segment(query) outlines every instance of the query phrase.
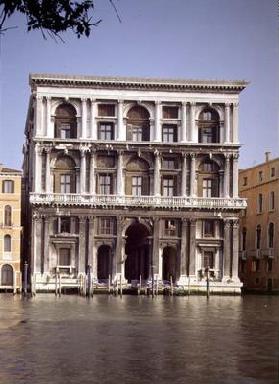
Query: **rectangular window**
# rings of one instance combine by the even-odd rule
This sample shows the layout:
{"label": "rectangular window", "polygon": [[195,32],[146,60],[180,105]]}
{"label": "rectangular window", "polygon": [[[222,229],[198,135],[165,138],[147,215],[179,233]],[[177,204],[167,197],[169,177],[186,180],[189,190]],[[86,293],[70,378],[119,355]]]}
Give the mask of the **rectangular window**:
{"label": "rectangular window", "polygon": [[133,125],[131,128],[132,137],[132,141],[135,142],[141,142],[142,140],[142,128],[141,126],[137,126]]}
{"label": "rectangular window", "polygon": [[172,143],[177,142],[177,126],[175,125],[163,125],[162,130],[162,141],[165,143]]}
{"label": "rectangular window", "polygon": [[142,192],[142,177],[140,176],[133,176],[132,179],[132,196],[141,196]]}
{"label": "rectangular window", "polygon": [[176,165],[175,164],[175,160],[172,158],[164,158],[162,161],[162,168],[165,169],[173,169],[171,170],[175,169]]}
{"label": "rectangular window", "polygon": [[99,126],[98,135],[98,139],[101,140],[113,140],[114,138],[114,127],[113,123],[100,123]]}
{"label": "rectangular window", "polygon": [[115,105],[111,104],[99,104],[98,107],[98,116],[103,117],[114,117],[115,115]]}
{"label": "rectangular window", "polygon": [[270,210],[274,210],[275,208],[275,193],[276,192],[272,191],[270,193],[270,199],[269,206]]}
{"label": "rectangular window", "polygon": [[214,221],[212,220],[205,220],[204,223],[204,236],[207,237],[214,237]]}
{"label": "rectangular window", "polygon": [[202,143],[213,143],[215,141],[213,137],[213,131],[211,127],[204,127],[200,129],[200,140],[198,140]]}
{"label": "rectangular window", "polygon": [[172,106],[163,106],[163,118],[166,119],[178,119],[178,107]]}
{"label": "rectangular window", "polygon": [[14,181],[12,180],[4,180],[2,186],[2,193],[14,193]]}
{"label": "rectangular window", "polygon": [[203,179],[202,185],[203,193],[203,197],[208,198],[212,197],[212,190],[213,186],[212,179]]}
{"label": "rectangular window", "polygon": [[174,196],[175,192],[174,187],[174,178],[172,177],[164,177],[163,180],[163,190],[162,192],[163,196],[167,197],[171,197]]}
{"label": "rectangular window", "polygon": [[66,139],[71,138],[71,125],[68,123],[61,123],[60,126],[60,138],[62,139]]}
{"label": "rectangular window", "polygon": [[269,258],[267,261],[267,272],[272,272],[272,266],[273,262],[272,264],[272,259]]}
{"label": "rectangular window", "polygon": [[214,259],[213,252],[211,251],[205,251],[203,257],[203,266],[204,268],[208,268],[213,269],[214,267]]}
{"label": "rectangular window", "polygon": [[165,220],[164,225],[164,235],[167,236],[176,236],[177,231],[176,228],[176,221],[174,220]]}
{"label": "rectangular window", "polygon": [[70,254],[70,248],[60,248],[59,253],[59,261],[58,265],[63,266],[69,266],[71,264],[70,259],[71,259]]}
{"label": "rectangular window", "polygon": [[108,235],[113,234],[115,233],[114,228],[114,221],[112,218],[108,217],[102,217],[100,218],[99,219],[99,234],[102,235]]}
{"label": "rectangular window", "polygon": [[60,193],[70,193],[71,191],[71,175],[67,174],[63,174],[61,175],[60,176]]}
{"label": "rectangular window", "polygon": [[63,233],[70,233],[71,231],[71,218],[69,217],[61,217],[60,220],[60,232]]}
{"label": "rectangular window", "polygon": [[263,195],[260,193],[258,196],[258,213],[262,213],[263,211]]}
{"label": "rectangular window", "polygon": [[275,168],[273,167],[272,166],[271,171],[270,173],[271,177],[275,177]]}
{"label": "rectangular window", "polygon": [[258,176],[259,183],[260,182],[264,181],[263,180],[263,171],[259,171]]}
{"label": "rectangular window", "polygon": [[112,175],[107,175],[107,174],[105,175],[100,175],[99,178],[99,193],[105,195],[113,194],[112,193]]}
{"label": "rectangular window", "polygon": [[243,177],[243,186],[247,186],[248,182],[248,178],[247,177]]}

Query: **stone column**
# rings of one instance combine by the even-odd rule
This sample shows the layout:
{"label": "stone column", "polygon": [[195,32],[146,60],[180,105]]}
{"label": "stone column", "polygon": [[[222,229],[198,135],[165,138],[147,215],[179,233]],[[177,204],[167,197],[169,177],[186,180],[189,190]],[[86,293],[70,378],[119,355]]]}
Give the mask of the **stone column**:
{"label": "stone column", "polygon": [[237,219],[232,221],[232,230],[233,232],[232,237],[233,241],[232,248],[232,279],[237,282],[239,282],[238,272],[239,252],[239,220]]}
{"label": "stone column", "polygon": [[50,218],[46,217],[44,219],[44,245],[43,243],[44,251],[44,256],[43,271],[45,274],[49,272],[49,233],[49,219]]}
{"label": "stone column", "polygon": [[94,267],[95,267],[93,261],[93,254],[94,248],[93,250],[94,244],[94,238],[95,222],[95,218],[90,216],[89,218],[89,222],[88,239],[88,265],[92,266],[91,267],[91,271],[93,271]]}
{"label": "stone column", "polygon": [[83,148],[82,147],[80,151],[81,157],[80,175],[80,191],[81,193],[85,193],[86,191],[86,150]]}
{"label": "stone column", "polygon": [[191,197],[195,197],[196,193],[196,159],[196,155],[195,153],[191,153],[190,156],[191,156],[191,160],[190,177],[190,195]]}
{"label": "stone column", "polygon": [[41,242],[42,236],[42,218],[39,216],[33,216],[33,268],[33,273],[41,273],[42,265],[42,246]]}
{"label": "stone column", "polygon": [[48,138],[52,138],[54,137],[54,133],[51,124],[51,98],[52,97],[48,96],[46,98],[46,135]]}
{"label": "stone column", "polygon": [[95,157],[96,155],[95,150],[93,150],[91,151],[90,164],[90,177],[89,184],[90,194],[93,195],[95,194],[96,186],[95,169]]}
{"label": "stone column", "polygon": [[155,154],[154,172],[154,195],[156,196],[160,196],[161,194],[160,188],[161,184],[160,179],[161,159],[160,154],[157,150]]}
{"label": "stone column", "polygon": [[225,143],[230,143],[231,139],[230,141],[230,105],[229,103],[225,103]]}
{"label": "stone column", "polygon": [[182,218],[181,227],[181,244],[180,265],[180,277],[178,283],[178,284],[186,286],[187,282],[187,260],[188,240],[188,222],[186,218]]}
{"label": "stone column", "polygon": [[225,219],[224,222],[224,231],[223,252],[223,280],[225,281],[230,278],[231,272],[231,224],[229,219]]}
{"label": "stone column", "polygon": [[238,102],[234,102],[236,103],[233,103],[233,128],[232,126],[233,132],[233,143],[236,144],[239,142],[238,135],[238,120],[239,112],[238,110],[239,106]]}
{"label": "stone column", "polygon": [[97,140],[97,132],[96,115],[96,110],[97,106],[94,98],[91,98],[90,101],[91,101],[90,118],[91,127],[90,138],[93,140]]}
{"label": "stone column", "polygon": [[84,139],[85,139],[87,135],[86,136],[87,124],[87,100],[86,98],[82,98],[81,101],[82,108],[81,117],[81,126],[82,124],[81,131],[81,138]]}
{"label": "stone column", "polygon": [[123,230],[122,226],[121,217],[118,216],[117,219],[117,234],[116,251],[115,260],[116,264],[115,267],[116,277],[118,281],[120,277],[120,276],[122,272],[122,261],[123,263],[122,256],[122,249],[123,245],[122,230]]}
{"label": "stone column", "polygon": [[41,192],[42,180],[42,149],[39,144],[36,144],[35,147],[35,162],[34,167],[35,173],[34,188],[34,192],[39,193]]}
{"label": "stone column", "polygon": [[43,114],[43,97],[39,95],[36,95],[36,110],[35,117],[36,131],[36,135],[37,137],[41,137],[43,134],[42,116]]}
{"label": "stone column", "polygon": [[161,134],[161,109],[162,109],[161,105],[161,101],[156,101],[155,104],[155,136],[154,140],[155,142],[159,142],[162,141]]}
{"label": "stone column", "polygon": [[224,192],[224,196],[225,198],[229,198],[230,196],[230,154],[225,154],[225,158],[224,175],[224,189],[223,187]]}
{"label": "stone column", "polygon": [[161,281],[163,280],[163,249],[161,245],[159,243],[158,256],[158,280]]}
{"label": "stone column", "polygon": [[84,217],[79,217],[79,255],[78,266],[79,264],[78,272],[81,273],[85,273],[85,264],[86,254],[85,256],[86,248],[86,218]]}
{"label": "stone column", "polygon": [[194,142],[195,140],[195,114],[196,104],[195,102],[191,102],[190,105],[190,125],[189,136],[189,140],[190,142]]}
{"label": "stone column", "polygon": [[190,220],[190,226],[189,230],[190,234],[189,245],[189,276],[191,280],[196,280],[196,219],[192,218]]}
{"label": "stone column", "polygon": [[186,143],[187,141],[187,104],[186,102],[182,102],[181,113],[181,141],[182,143]]}
{"label": "stone column", "polygon": [[233,198],[237,198],[238,196],[238,159],[239,155],[237,154],[233,154]]}
{"label": "stone column", "polygon": [[52,192],[51,191],[51,178],[50,163],[50,159],[51,147],[47,147],[45,148],[46,156],[46,162],[45,179],[45,191],[48,193]]}
{"label": "stone column", "polygon": [[92,276],[93,280],[96,280],[98,276],[97,269],[97,258],[98,248],[95,242],[94,242],[92,250]]}
{"label": "stone column", "polygon": [[118,100],[117,109],[117,129],[116,140],[119,141],[125,141],[126,139],[126,131],[123,125],[123,100]]}
{"label": "stone column", "polygon": [[186,153],[182,153],[182,169],[181,186],[181,196],[186,197],[187,195],[187,155]]}
{"label": "stone column", "polygon": [[[155,281],[158,277],[159,273],[159,247],[160,227],[160,219],[156,217],[154,218],[153,219],[153,240],[152,253],[153,251],[152,257],[152,261],[151,261],[153,268],[154,279]],[[151,270],[151,279],[152,277],[152,268]]]}
{"label": "stone column", "polygon": [[117,166],[117,195],[121,195],[120,196],[124,195],[124,186],[125,182],[123,179],[123,153],[122,151],[118,151]]}

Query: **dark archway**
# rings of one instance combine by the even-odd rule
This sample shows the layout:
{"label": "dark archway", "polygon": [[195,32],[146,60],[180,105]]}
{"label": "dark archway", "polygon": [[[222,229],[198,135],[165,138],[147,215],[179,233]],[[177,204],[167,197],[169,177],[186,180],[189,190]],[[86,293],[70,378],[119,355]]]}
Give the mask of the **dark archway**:
{"label": "dark archway", "polygon": [[127,239],[126,243],[125,252],[127,256],[125,264],[125,277],[129,283],[133,280],[140,280],[140,276],[142,280],[147,280],[149,276],[149,268],[150,262],[149,253],[149,242],[148,238],[149,234],[147,227],[139,223],[135,223],[128,227],[126,233]]}
{"label": "dark archway", "polygon": [[109,279],[109,275],[111,275],[112,270],[111,247],[107,245],[102,245],[98,248],[97,259],[97,276],[98,280],[107,280]]}
{"label": "dark archway", "polygon": [[6,264],[2,266],[1,275],[1,285],[4,286],[12,286],[13,284],[13,269],[11,265],[7,264]]}
{"label": "dark archway", "polygon": [[177,266],[176,253],[176,249],[168,246],[164,248],[163,253],[163,281],[170,281],[172,276],[172,281],[175,282],[177,277]]}

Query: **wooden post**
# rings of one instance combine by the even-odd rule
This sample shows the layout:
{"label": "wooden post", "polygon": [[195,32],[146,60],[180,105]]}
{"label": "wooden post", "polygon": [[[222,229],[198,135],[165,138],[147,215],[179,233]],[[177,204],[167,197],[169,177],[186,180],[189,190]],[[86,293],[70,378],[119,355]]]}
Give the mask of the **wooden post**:
{"label": "wooden post", "polygon": [[19,272],[19,292],[22,293],[22,274],[23,273]]}
{"label": "wooden post", "polygon": [[16,279],[17,275],[16,277],[16,273],[14,270],[13,275],[13,295],[17,294],[16,293],[16,288],[17,284],[15,283],[17,283]]}
{"label": "wooden post", "polygon": [[152,287],[151,285],[152,293],[152,298],[154,298],[154,267],[152,263]]}
{"label": "wooden post", "polygon": [[32,280],[32,296],[36,296],[36,275],[34,272]]}
{"label": "wooden post", "polygon": [[120,295],[122,299],[122,275],[120,275]]}
{"label": "wooden post", "polygon": [[58,273],[56,268],[55,281],[55,294],[57,297],[58,291]]}
{"label": "wooden post", "polygon": [[157,274],[156,281],[156,295],[158,295],[159,283],[159,278]]}
{"label": "wooden post", "polygon": [[87,291],[86,295],[89,297],[91,297],[92,289],[91,273],[91,267],[92,266],[88,265],[87,270],[88,271],[87,274]]}
{"label": "wooden post", "polygon": [[24,296],[28,295],[27,294],[27,285],[28,281],[27,283],[28,273],[28,265],[26,261],[25,260],[24,267]]}
{"label": "wooden post", "polygon": [[173,296],[173,283],[172,274],[170,277],[170,285],[171,287],[170,288],[171,296]]}
{"label": "wooden post", "polygon": [[111,276],[109,273],[108,284],[108,292],[110,295],[111,287]]}
{"label": "wooden post", "polygon": [[210,295],[209,284],[209,267],[206,268],[206,272],[207,280],[206,278],[207,292],[207,298],[208,300]]}

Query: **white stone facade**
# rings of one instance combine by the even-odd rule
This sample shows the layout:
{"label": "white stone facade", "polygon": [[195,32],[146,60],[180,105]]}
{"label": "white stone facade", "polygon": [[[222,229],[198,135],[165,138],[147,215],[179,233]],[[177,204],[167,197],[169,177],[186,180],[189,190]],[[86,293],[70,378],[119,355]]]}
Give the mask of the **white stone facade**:
{"label": "white stone facade", "polygon": [[241,285],[238,278],[238,215],[247,203],[238,197],[238,110],[239,94],[247,84],[241,81],[229,82],[59,76],[53,75],[30,75],[30,83],[32,91],[27,119],[24,169],[26,189],[26,212],[29,240],[25,250],[30,254],[32,281],[38,289],[54,290],[56,272],[60,271],[65,283],[73,284],[91,268],[91,276],[96,284],[119,280],[128,287],[140,280],[145,284],[155,280],[161,287],[171,282],[177,286],[195,290],[203,290],[205,286],[205,269],[209,267],[211,290],[240,293]]}

